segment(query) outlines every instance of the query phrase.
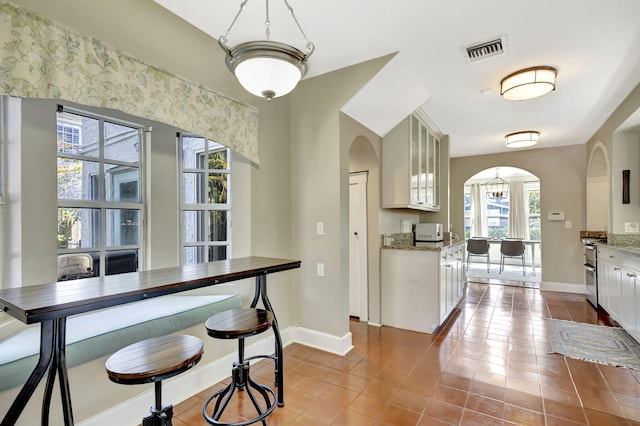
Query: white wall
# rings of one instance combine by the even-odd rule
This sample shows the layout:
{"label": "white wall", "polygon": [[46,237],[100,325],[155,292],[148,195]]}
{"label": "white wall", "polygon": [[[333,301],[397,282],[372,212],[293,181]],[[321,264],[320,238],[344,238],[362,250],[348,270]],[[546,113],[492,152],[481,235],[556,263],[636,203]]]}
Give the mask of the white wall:
{"label": "white wall", "polygon": [[[611,171],[611,197],[616,206],[612,211],[612,228],[611,232],[618,234],[628,233],[625,230],[625,223],[640,223],[640,134],[633,132],[616,132],[613,136],[613,155]],[[630,195],[630,200],[629,204],[622,204],[622,170],[630,170],[630,181],[629,185]]]}

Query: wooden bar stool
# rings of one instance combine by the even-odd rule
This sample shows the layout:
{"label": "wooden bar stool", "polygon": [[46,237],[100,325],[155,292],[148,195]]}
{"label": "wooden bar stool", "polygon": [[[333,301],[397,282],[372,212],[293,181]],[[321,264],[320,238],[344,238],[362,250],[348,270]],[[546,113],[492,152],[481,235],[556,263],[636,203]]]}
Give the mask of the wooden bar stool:
{"label": "wooden bar stool", "polygon": [[130,345],[116,352],[108,358],[105,365],[107,373],[111,381],[122,384],[141,384],[154,382],[155,386],[155,407],[150,408],[151,414],[143,418],[142,426],[172,426],[173,405],[162,407],[162,391],[161,384],[162,380],[175,376],[191,368],[199,362],[203,353],[203,343],[199,338],[188,335],[169,335],[149,339]]}
{"label": "wooden bar stool", "polygon": [[[277,398],[273,389],[263,384],[258,384],[252,380],[249,373],[250,367],[249,361],[258,358],[265,358],[276,359],[274,356],[262,355],[245,358],[244,353],[244,338],[264,332],[270,328],[273,320],[273,314],[268,310],[253,308],[239,308],[225,311],[212,316],[205,323],[209,336],[220,339],[238,339],[238,361],[233,364],[231,384],[214,393],[203,405],[203,416],[208,423],[213,425],[242,426],[258,422],[267,425],[266,418],[274,409],[277,403]],[[257,416],[243,422],[231,423],[220,421],[221,416],[236,390],[241,391],[246,391],[257,412]],[[264,399],[264,407],[260,406],[251,388],[255,389]],[[208,407],[214,399],[215,404],[210,416],[207,412]]]}

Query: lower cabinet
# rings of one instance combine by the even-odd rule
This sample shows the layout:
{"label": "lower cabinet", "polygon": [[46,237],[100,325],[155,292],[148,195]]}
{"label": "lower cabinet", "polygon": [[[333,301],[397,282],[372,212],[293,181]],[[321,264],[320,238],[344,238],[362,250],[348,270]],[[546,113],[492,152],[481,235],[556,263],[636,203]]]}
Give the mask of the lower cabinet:
{"label": "lower cabinet", "polygon": [[382,324],[425,333],[431,333],[445,321],[464,295],[463,244],[457,244],[438,251],[401,249],[381,249],[381,304]]}
{"label": "lower cabinet", "polygon": [[598,293],[599,303],[615,321],[619,323],[624,329],[640,342],[640,257],[625,253],[625,251],[608,247],[598,246]]}

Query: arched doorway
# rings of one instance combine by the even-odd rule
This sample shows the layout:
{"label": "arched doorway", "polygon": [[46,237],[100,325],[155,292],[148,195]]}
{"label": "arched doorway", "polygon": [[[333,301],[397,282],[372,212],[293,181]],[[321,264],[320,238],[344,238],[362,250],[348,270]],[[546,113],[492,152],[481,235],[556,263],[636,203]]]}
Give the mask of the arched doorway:
{"label": "arched doorway", "polygon": [[609,206],[610,194],[609,171],[609,162],[605,148],[602,142],[597,142],[592,150],[589,160],[588,168],[587,187],[587,229],[590,231],[605,231],[609,230]]}
{"label": "arched doorway", "polygon": [[349,296],[349,312],[351,317],[356,317],[361,321],[380,323],[379,276],[379,259],[380,235],[379,231],[380,179],[379,161],[374,148],[369,139],[359,135],[353,141],[349,150]]}
{"label": "arched doorway", "polygon": [[[489,168],[477,173],[465,182],[464,198],[465,221],[464,232],[465,238],[480,237],[489,239],[489,251],[490,267],[487,273],[486,258],[475,265],[472,258],[467,267],[469,280],[484,282],[502,281],[507,284],[524,283],[528,286],[539,287],[542,266],[540,246],[541,236],[540,182],[538,177],[523,169],[505,166]],[[525,251],[525,267],[523,272],[522,259],[503,258],[504,268],[500,267],[501,259],[500,244],[503,239],[520,239],[524,241]]]}

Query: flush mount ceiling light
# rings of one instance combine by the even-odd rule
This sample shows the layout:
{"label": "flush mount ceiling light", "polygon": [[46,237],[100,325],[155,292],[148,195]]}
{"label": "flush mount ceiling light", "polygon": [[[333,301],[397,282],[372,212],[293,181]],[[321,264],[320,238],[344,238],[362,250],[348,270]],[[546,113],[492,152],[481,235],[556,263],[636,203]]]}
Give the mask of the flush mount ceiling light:
{"label": "flush mount ceiling light", "polygon": [[228,68],[236,77],[240,83],[249,93],[266,98],[268,102],[277,97],[284,96],[293,90],[302,77],[306,74],[308,67],[308,59],[314,51],[314,44],[308,40],[287,0],[283,0],[294,21],[301,33],[307,49],[307,54],[290,45],[270,40],[269,0],[266,0],[265,40],[245,42],[234,47],[228,46],[228,38],[234,25],[245,8],[248,0],[244,0],[241,4],[239,10],[225,34],[219,38],[219,44],[226,53],[225,61]]}
{"label": "flush mount ceiling light", "polygon": [[555,89],[557,70],[554,68],[546,66],[539,66],[521,70],[513,73],[504,78],[501,82],[501,94],[504,99],[521,101],[535,98],[547,94]]}
{"label": "flush mount ceiling light", "polygon": [[520,148],[532,146],[537,144],[539,140],[539,132],[535,131],[522,131],[509,134],[505,136],[507,148]]}
{"label": "flush mount ceiling light", "polygon": [[485,186],[486,194],[488,199],[494,201],[499,201],[507,197],[508,197],[509,187],[509,182],[506,181],[498,176],[498,168],[496,168],[496,177],[488,181],[484,184]]}

